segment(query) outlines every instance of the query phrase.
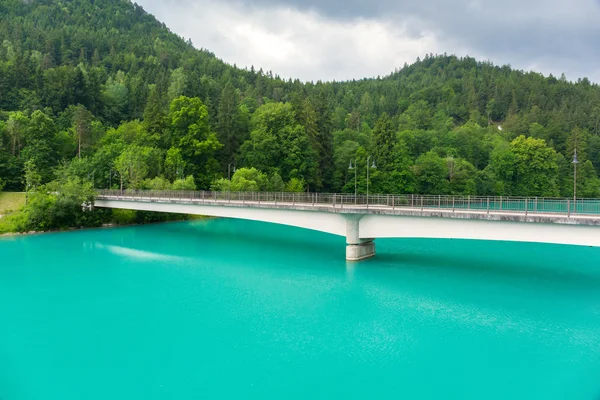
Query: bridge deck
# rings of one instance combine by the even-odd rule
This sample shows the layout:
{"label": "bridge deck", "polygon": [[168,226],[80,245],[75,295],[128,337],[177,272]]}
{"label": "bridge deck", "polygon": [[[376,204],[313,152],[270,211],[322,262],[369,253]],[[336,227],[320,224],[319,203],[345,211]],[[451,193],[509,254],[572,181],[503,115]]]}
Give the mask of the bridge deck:
{"label": "bridge deck", "polygon": [[330,194],[246,192],[242,193],[185,191],[142,191],[132,192],[108,191],[98,192],[97,200],[128,201],[215,206],[326,212],[348,214],[364,214],[472,219],[523,222],[552,223],[578,225],[600,225],[600,200],[580,200],[535,198],[446,196],[388,195],[358,196],[342,194]]}

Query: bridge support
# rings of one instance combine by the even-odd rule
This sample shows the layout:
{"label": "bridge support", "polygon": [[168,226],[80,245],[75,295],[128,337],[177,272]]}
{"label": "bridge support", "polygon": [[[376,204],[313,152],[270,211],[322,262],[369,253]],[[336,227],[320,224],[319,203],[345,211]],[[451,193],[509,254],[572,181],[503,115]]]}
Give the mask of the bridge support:
{"label": "bridge support", "polygon": [[360,220],[364,215],[350,214],[345,214],[344,216],[346,220],[346,239],[347,243],[346,252],[346,260],[351,261],[360,261],[375,256],[375,246],[374,239],[361,239],[359,230],[360,224]]}

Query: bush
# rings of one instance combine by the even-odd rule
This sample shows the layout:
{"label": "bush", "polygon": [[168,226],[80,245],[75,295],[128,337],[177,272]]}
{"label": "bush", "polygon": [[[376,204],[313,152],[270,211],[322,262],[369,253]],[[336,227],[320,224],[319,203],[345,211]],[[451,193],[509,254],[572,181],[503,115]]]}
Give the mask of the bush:
{"label": "bush", "polygon": [[303,192],[305,189],[305,182],[301,179],[296,178],[292,178],[288,183],[286,186],[286,191],[289,192]]}
{"label": "bush", "polygon": [[172,188],[172,184],[166,179],[162,177],[156,177],[152,179],[147,179],[142,182],[141,187],[142,189],[151,190],[171,190]]}
{"label": "bush", "polygon": [[0,234],[2,234],[14,232],[18,232],[17,226],[20,222],[16,220],[23,218],[22,214],[21,212],[9,215],[0,218]]}
{"label": "bush", "polygon": [[173,191],[174,190],[196,190],[196,185],[193,176],[190,175],[184,179],[179,179],[175,181],[174,182],[172,186]]}
{"label": "bush", "polygon": [[55,229],[62,229],[70,227],[89,227],[100,226],[109,211],[92,209],[95,193],[90,182],[83,182],[78,178],[69,178],[64,181],[54,181],[46,185],[39,187],[37,191],[29,193],[27,203],[21,212],[12,218],[14,229],[21,232],[35,230],[43,231]]}
{"label": "bush", "polygon": [[268,191],[273,192],[281,192],[285,191],[285,185],[281,177],[278,173],[273,173],[269,179]]}
{"label": "bush", "polygon": [[112,209],[111,221],[116,224],[123,225],[133,224],[136,219],[136,211],[132,210],[116,209]]}

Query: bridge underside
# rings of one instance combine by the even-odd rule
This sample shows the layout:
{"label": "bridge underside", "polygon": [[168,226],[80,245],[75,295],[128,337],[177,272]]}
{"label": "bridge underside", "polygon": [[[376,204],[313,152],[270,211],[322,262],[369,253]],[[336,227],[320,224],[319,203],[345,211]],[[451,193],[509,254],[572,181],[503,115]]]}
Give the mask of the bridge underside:
{"label": "bridge underside", "polygon": [[99,199],[94,203],[97,207],[175,213],[253,220],[299,227],[347,237],[346,259],[350,261],[359,261],[375,255],[374,238],[441,238],[548,243],[600,247],[600,228],[592,226],[551,223],[540,223],[460,218],[445,218],[352,213],[321,211],[295,210],[280,208],[261,208],[239,205],[193,204],[131,200],[113,200]]}

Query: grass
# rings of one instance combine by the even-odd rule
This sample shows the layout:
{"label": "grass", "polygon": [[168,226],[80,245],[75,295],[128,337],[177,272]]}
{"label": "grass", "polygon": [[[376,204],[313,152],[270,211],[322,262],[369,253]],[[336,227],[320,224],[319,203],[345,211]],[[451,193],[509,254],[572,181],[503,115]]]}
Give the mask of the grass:
{"label": "grass", "polygon": [[0,192],[0,215],[7,214],[18,210],[25,205],[25,193],[21,192]]}

